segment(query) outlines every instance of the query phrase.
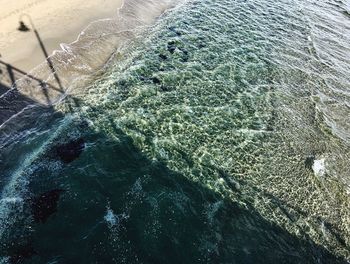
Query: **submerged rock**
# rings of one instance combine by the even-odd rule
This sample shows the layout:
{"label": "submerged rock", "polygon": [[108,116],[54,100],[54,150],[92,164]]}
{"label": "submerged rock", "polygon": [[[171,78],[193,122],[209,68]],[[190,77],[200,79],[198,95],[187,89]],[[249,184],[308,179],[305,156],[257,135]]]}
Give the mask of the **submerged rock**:
{"label": "submerged rock", "polygon": [[167,60],[168,57],[167,56],[163,54],[159,54],[159,57],[163,60]]}
{"label": "submerged rock", "polygon": [[169,30],[176,34],[177,36],[181,36],[183,34],[174,27],[172,26],[168,28],[170,29]]}
{"label": "submerged rock", "polygon": [[61,193],[65,190],[59,189],[55,189],[44,193],[33,199],[32,200],[31,209],[32,207],[32,212],[35,222],[38,222],[45,223],[46,221],[49,217],[50,216],[57,211],[58,200],[59,200]]}
{"label": "submerged rock", "polygon": [[199,43],[198,46],[199,49],[201,49],[207,46],[203,43]]}
{"label": "submerged rock", "polygon": [[167,48],[170,53],[173,54],[175,51],[177,47],[176,48],[176,43],[173,41],[169,41],[171,42],[168,42]]}
{"label": "submerged rock", "polygon": [[160,84],[161,82],[159,78],[155,77],[153,77],[152,80],[153,83],[156,84]]}
{"label": "submerged rock", "polygon": [[69,163],[73,161],[79,157],[85,147],[85,142],[83,138],[78,138],[80,139],[73,140],[65,144],[60,145],[56,146],[55,150],[55,154],[59,157],[59,159],[66,163]]}

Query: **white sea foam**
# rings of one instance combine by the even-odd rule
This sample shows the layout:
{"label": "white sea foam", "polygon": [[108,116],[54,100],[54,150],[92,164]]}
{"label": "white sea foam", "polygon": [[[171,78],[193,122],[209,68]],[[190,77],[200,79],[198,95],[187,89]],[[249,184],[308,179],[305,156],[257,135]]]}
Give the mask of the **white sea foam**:
{"label": "white sea foam", "polygon": [[128,215],[124,213],[120,214],[115,214],[113,210],[108,206],[107,209],[106,213],[104,217],[104,219],[110,228],[114,228],[119,226],[120,222],[124,219],[127,219],[128,217]]}
{"label": "white sea foam", "polygon": [[208,206],[206,214],[207,214],[207,217],[210,223],[213,224],[214,218],[216,214],[223,205],[223,201],[219,201],[214,203]]}
{"label": "white sea foam", "polygon": [[325,163],[325,159],[323,157],[322,159],[316,160],[314,160],[314,162],[312,166],[312,168],[314,172],[315,175],[321,177],[325,175],[326,171]]}
{"label": "white sea foam", "polygon": [[14,204],[23,202],[23,199],[20,197],[8,197],[0,199],[0,203],[7,203]]}
{"label": "white sea foam", "polygon": [[108,224],[110,226],[116,226],[118,221],[117,217],[114,213],[112,209],[108,208],[110,209],[107,209],[107,212],[105,216],[104,215],[104,219]]}

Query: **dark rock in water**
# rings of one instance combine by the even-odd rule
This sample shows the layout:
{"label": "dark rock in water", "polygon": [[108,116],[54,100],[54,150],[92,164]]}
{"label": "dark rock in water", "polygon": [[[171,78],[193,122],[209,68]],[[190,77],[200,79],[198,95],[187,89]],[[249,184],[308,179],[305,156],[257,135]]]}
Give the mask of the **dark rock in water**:
{"label": "dark rock in water", "polygon": [[127,81],[123,79],[118,82],[118,86],[123,87],[121,88],[126,88],[128,85]]}
{"label": "dark rock in water", "polygon": [[315,157],[314,155],[310,155],[306,158],[304,163],[306,168],[312,170],[312,167],[314,163]]}
{"label": "dark rock in water", "polygon": [[32,207],[32,213],[35,221],[38,222],[45,223],[46,221],[49,217],[51,215],[57,211],[58,200],[59,200],[61,193],[65,190],[59,189],[55,189],[48,192],[44,193],[33,199],[32,200],[31,209]]}
{"label": "dark rock in water", "polygon": [[181,62],[185,62],[184,63],[188,62],[188,58],[186,57],[185,57],[181,59]]}
{"label": "dark rock in water", "polygon": [[63,162],[68,163],[72,162],[73,161],[79,157],[85,147],[85,144],[84,139],[80,138],[79,139],[73,140],[65,144],[60,145],[56,147],[56,154]]}
{"label": "dark rock in water", "polygon": [[177,30],[176,29],[175,27],[171,26],[170,28],[169,26],[169,30],[175,33],[177,36],[181,36],[183,34]]}
{"label": "dark rock in water", "polygon": [[162,54],[159,55],[159,56],[162,60],[166,60],[168,57],[166,55]]}
{"label": "dark rock in water", "polygon": [[189,59],[189,55],[188,51],[184,48],[179,48],[183,54],[182,59],[183,62],[187,62]]}
{"label": "dark rock in water", "polygon": [[188,56],[188,51],[184,49],[181,49],[181,50],[185,56]]}
{"label": "dark rock in water", "polygon": [[204,48],[206,45],[202,43],[199,43],[198,46],[199,49]]}
{"label": "dark rock in water", "polygon": [[199,49],[206,47],[205,41],[206,42],[205,38],[201,36],[201,37],[198,38],[198,45],[197,45]]}
{"label": "dark rock in water", "polygon": [[176,43],[174,41],[170,41],[168,44],[167,48],[170,53],[173,54],[175,51],[177,47],[176,48]]}
{"label": "dark rock in water", "polygon": [[26,260],[29,259],[35,255],[37,255],[37,253],[30,244],[26,246],[21,248],[11,255],[9,259],[9,263],[13,264],[22,263]]}
{"label": "dark rock in water", "polygon": [[158,79],[160,78],[154,77],[153,76],[152,81],[154,84],[159,84],[162,82]]}

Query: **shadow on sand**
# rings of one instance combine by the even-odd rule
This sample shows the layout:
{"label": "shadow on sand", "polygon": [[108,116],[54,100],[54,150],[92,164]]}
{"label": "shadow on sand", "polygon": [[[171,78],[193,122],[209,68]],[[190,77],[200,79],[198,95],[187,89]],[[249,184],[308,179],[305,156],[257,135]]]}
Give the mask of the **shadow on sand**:
{"label": "shadow on sand", "polygon": [[[48,66],[56,83],[55,85],[44,81],[17,68],[12,65],[0,60],[0,125],[2,125],[13,116],[16,116],[27,108],[34,106],[42,107],[46,106],[50,107],[53,103],[48,91],[50,90],[54,90],[60,94],[64,94],[64,90],[61,80],[56,71],[52,61],[42,40],[39,33],[35,27],[31,17],[27,14],[22,14],[21,17],[26,16],[29,20],[31,25],[31,29],[25,25],[24,21],[20,21],[19,31],[26,32],[33,30],[35,36],[42,51]],[[39,103],[35,100],[35,96],[31,99],[27,96],[22,95],[21,91],[23,87],[18,87],[17,80],[25,79],[25,90],[40,90],[40,93],[45,97],[45,105]]]}

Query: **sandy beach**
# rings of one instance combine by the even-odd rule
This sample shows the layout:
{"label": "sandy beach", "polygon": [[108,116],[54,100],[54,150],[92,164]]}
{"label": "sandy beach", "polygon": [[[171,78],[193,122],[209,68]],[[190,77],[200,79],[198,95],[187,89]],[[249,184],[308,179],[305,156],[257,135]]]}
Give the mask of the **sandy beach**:
{"label": "sandy beach", "polygon": [[[32,20],[49,55],[55,50],[60,49],[60,43],[70,43],[75,41],[81,31],[90,23],[99,19],[109,18],[115,16],[118,8],[121,6],[121,0],[102,0],[98,1],[94,0],[20,0],[12,1],[4,0],[0,0],[0,4],[2,11],[0,15],[0,47],[1,61],[9,64],[14,67],[27,72],[45,60],[44,54],[32,29],[28,15]],[[21,19],[31,31],[18,31]]]}
{"label": "sandy beach", "polygon": [[[149,25],[167,9],[173,5],[166,0],[159,2],[132,0],[122,7],[123,0],[61,0],[57,1],[49,0],[20,0],[9,3],[5,0],[0,0],[0,7],[6,7],[0,15],[0,99],[7,102],[10,95],[6,93],[13,87],[21,94],[20,97],[30,98],[36,102],[45,105],[54,105],[69,94],[83,92],[79,89],[69,89],[77,79],[81,83],[109,60],[114,51],[118,49],[120,45],[134,37],[133,31],[136,27]],[[148,12],[143,12],[146,8]],[[15,112],[18,112],[17,106]]]}

